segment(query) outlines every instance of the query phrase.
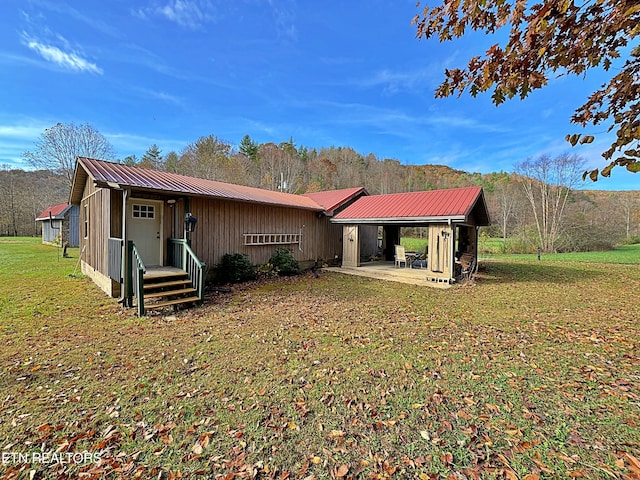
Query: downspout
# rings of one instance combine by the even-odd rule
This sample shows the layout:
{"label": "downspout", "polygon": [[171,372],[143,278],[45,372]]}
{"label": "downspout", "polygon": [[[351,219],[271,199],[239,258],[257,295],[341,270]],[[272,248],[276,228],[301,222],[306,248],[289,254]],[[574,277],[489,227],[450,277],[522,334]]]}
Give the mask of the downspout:
{"label": "downspout", "polygon": [[118,303],[123,303],[127,308],[132,306],[127,304],[128,281],[128,275],[126,274],[128,265],[127,262],[127,253],[126,230],[126,220],[128,189],[123,189],[122,198],[122,231],[121,254],[121,287],[120,298],[118,299]]}

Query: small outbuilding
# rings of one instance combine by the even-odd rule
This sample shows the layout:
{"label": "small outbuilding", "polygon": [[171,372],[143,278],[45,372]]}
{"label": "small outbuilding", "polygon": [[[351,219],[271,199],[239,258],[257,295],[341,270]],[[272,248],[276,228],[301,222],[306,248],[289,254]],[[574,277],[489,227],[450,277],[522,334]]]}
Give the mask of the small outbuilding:
{"label": "small outbuilding", "polygon": [[64,245],[71,247],[79,247],[79,207],[65,203],[56,205],[48,207],[36,218],[36,222],[40,223],[42,231],[42,242],[47,244]]}
{"label": "small outbuilding", "polygon": [[426,278],[430,281],[440,283],[454,283],[464,271],[477,266],[478,240],[478,227],[490,225],[490,219],[482,188],[478,187],[463,188],[379,195],[360,197],[333,217],[330,222],[343,225],[343,267],[359,267],[361,259],[373,255],[380,226],[382,230],[381,247],[383,260],[394,261],[395,246],[400,244],[400,227],[428,227],[428,252],[426,264]]}

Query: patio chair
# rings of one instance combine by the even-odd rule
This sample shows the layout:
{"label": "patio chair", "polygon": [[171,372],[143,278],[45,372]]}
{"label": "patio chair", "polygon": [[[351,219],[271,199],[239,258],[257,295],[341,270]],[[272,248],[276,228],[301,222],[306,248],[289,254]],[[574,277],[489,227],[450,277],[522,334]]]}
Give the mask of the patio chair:
{"label": "patio chair", "polygon": [[408,266],[405,249],[405,247],[400,245],[395,245],[395,261],[394,266],[399,267],[401,263],[404,263],[405,268]]}
{"label": "patio chair", "polygon": [[424,252],[416,257],[412,264],[412,268],[419,268],[417,269],[425,268],[427,267],[428,257],[428,244],[425,248]]}

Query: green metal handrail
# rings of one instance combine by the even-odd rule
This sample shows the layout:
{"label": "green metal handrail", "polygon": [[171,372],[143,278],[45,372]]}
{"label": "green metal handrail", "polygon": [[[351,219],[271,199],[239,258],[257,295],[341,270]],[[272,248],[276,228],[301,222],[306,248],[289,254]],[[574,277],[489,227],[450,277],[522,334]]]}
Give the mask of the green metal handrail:
{"label": "green metal handrail", "polygon": [[187,273],[193,287],[196,291],[200,302],[202,302],[204,298],[205,263],[200,261],[189,245],[187,240],[183,239],[169,238],[169,262],[173,267],[182,269]]}
{"label": "green metal handrail", "polygon": [[146,267],[138,250],[133,241],[128,241],[128,261],[127,263],[129,267],[127,272],[128,278],[128,289],[129,305],[131,305],[132,296],[135,294],[137,301],[138,316],[144,316],[145,312],[144,301],[144,275],[146,272]]}
{"label": "green metal handrail", "polygon": [[183,260],[184,269],[187,273],[192,285],[196,290],[200,303],[202,303],[204,297],[205,263],[200,261],[189,245],[185,241]]}

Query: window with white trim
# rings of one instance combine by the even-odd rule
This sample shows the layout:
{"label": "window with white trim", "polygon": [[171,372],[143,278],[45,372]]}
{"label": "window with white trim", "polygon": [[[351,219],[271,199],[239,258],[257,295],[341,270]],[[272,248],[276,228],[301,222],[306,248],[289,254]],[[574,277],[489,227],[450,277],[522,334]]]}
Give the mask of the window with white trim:
{"label": "window with white trim", "polygon": [[155,207],[152,205],[136,204],[132,204],[132,214],[133,218],[150,219],[155,219]]}

